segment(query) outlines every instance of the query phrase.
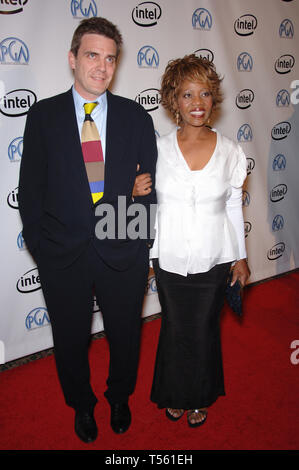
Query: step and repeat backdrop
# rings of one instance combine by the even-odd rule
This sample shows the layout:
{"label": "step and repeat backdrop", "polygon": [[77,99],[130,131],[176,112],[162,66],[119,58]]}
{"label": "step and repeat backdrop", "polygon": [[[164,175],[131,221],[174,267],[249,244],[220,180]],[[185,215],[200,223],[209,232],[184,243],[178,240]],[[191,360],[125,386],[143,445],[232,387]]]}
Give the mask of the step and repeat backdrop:
{"label": "step and repeat backdrop", "polygon": [[[297,53],[299,28],[299,8],[297,0],[158,0],[154,2],[133,0],[0,0],[0,215],[1,219],[0,308],[0,364],[47,348],[52,347],[51,327],[40,284],[38,270],[24,243],[18,207],[18,181],[26,113],[35,101],[64,91],[72,85],[72,75],[68,67],[67,56],[73,32],[81,19],[93,16],[103,16],[117,24],[124,38],[124,46],[117,72],[111,91],[138,101],[152,116],[158,138],[172,129],[174,125],[161,107],[159,91],[161,76],[169,60],[193,53],[213,60],[219,73],[223,78],[224,101],[218,117],[213,126],[229,137],[239,142],[247,155],[248,175],[243,193],[243,200],[246,240],[252,283],[297,268],[299,264],[299,224],[297,204],[299,192],[298,176],[299,172],[299,58]],[[150,271],[142,316],[146,317],[160,312],[154,276]],[[92,333],[100,332],[103,328],[100,307],[94,302]]]}

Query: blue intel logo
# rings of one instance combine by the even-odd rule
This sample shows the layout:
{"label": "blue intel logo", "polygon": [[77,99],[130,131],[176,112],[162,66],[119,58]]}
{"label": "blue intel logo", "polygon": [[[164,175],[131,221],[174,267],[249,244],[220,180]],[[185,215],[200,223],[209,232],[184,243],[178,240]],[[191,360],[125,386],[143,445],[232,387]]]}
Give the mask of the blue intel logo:
{"label": "blue intel logo", "polygon": [[253,137],[252,129],[251,128],[249,124],[243,124],[239,129],[237,135],[237,140],[240,142],[248,142],[252,141]]}
{"label": "blue intel logo", "polygon": [[290,104],[290,96],[289,92],[285,89],[281,89],[277,94],[276,99],[276,106],[281,107],[288,107]]}
{"label": "blue intel logo", "polygon": [[237,59],[237,67],[238,71],[245,72],[251,72],[253,67],[253,60],[251,55],[247,52],[243,52],[241,53],[240,53]]}
{"label": "blue intel logo", "polygon": [[8,156],[10,161],[13,162],[18,162],[21,160],[23,148],[23,137],[16,137],[18,138],[13,139],[9,145],[8,150]]}
{"label": "blue intel logo", "polygon": [[273,220],[272,225],[272,231],[278,231],[282,229],[283,229],[284,225],[284,220],[282,216],[280,215],[276,215]]}
{"label": "blue intel logo", "polygon": [[49,325],[50,324],[50,320],[49,318],[47,309],[43,307],[39,307],[34,309],[27,315],[25,322],[26,328],[26,329],[30,331],[34,329]]}
{"label": "blue intel logo", "polygon": [[286,166],[286,159],[284,155],[283,154],[279,154],[275,156],[273,160],[272,167],[273,171],[280,171],[285,170]]}
{"label": "blue intel logo", "polygon": [[144,68],[157,68],[159,65],[159,55],[155,48],[151,46],[147,45],[148,46],[144,46],[138,51],[137,58],[137,62],[139,67]]}
{"label": "blue intel logo", "polygon": [[246,190],[242,191],[242,205],[245,207],[249,206],[250,202],[250,194],[246,191],[244,191]]}
{"label": "blue intel logo", "polygon": [[71,12],[74,18],[88,18],[92,16],[95,17],[97,16],[97,8],[96,4],[94,0],[72,0],[71,3]]}
{"label": "blue intel logo", "polygon": [[13,37],[3,39],[0,43],[0,63],[4,65],[16,64],[19,65],[27,65],[29,62],[29,51],[27,45],[21,40],[17,38]]}
{"label": "blue intel logo", "polygon": [[195,10],[192,16],[192,26],[194,29],[198,29],[207,31],[211,30],[212,26],[212,17],[210,13],[207,9],[203,8],[197,8],[199,9]]}
{"label": "blue intel logo", "polygon": [[292,21],[288,19],[284,19],[281,23],[279,29],[279,35],[281,38],[285,38],[292,39],[294,35],[294,27]]}

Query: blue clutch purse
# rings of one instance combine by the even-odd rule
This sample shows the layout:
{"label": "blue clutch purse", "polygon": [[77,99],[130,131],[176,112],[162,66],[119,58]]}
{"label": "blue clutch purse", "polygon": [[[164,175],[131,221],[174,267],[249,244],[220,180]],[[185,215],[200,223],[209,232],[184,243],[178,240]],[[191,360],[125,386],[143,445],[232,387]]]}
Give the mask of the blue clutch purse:
{"label": "blue clutch purse", "polygon": [[225,293],[227,302],[230,307],[237,315],[241,316],[243,312],[242,311],[242,300],[243,288],[240,282],[238,281],[237,280],[233,286],[230,285],[232,280],[233,271],[230,271],[230,274],[229,274]]}

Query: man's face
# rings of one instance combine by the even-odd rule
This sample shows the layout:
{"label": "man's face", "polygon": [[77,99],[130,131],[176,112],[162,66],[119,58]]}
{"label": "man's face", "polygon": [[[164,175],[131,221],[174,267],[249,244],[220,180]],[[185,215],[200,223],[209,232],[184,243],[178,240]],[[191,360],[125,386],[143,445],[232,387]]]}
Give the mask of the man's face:
{"label": "man's face", "polygon": [[80,46],[76,58],[72,52],[69,52],[69,63],[74,72],[74,76],[75,80],[74,85],[77,92],[85,99],[91,101],[95,99],[106,91],[113,77],[116,66],[116,44],[114,40],[98,34],[86,34],[82,37]]}

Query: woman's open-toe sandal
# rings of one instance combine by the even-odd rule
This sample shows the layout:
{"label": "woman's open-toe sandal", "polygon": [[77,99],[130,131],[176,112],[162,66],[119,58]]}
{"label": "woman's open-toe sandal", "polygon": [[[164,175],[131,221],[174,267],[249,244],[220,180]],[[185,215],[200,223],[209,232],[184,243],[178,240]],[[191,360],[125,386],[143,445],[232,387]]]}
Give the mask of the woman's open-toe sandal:
{"label": "woman's open-toe sandal", "polygon": [[207,409],[194,409],[192,410],[188,410],[187,415],[187,421],[190,427],[197,427],[203,425],[207,418]]}
{"label": "woman's open-toe sandal", "polygon": [[179,420],[183,415],[184,414],[184,410],[182,409],[178,409],[166,408],[166,415],[170,420],[175,421]]}

